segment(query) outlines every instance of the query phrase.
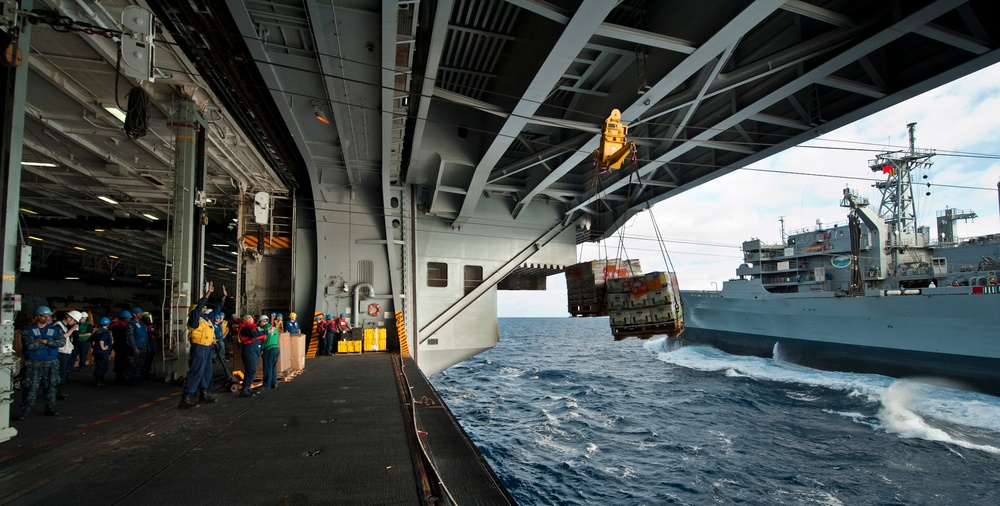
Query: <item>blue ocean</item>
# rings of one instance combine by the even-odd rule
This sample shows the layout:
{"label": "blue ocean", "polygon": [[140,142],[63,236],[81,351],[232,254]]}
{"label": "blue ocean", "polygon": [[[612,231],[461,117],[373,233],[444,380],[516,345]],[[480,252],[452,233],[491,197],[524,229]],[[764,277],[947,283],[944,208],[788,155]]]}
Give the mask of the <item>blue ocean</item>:
{"label": "blue ocean", "polygon": [[786,504],[791,505],[996,505],[1000,494],[1000,398],[961,390],[932,379],[913,381],[877,375],[819,371],[782,361],[779,348],[775,359],[730,355],[707,346],[677,346],[668,339],[613,341],[607,318],[500,318],[501,340],[498,347],[431,377],[433,384],[520,505]]}

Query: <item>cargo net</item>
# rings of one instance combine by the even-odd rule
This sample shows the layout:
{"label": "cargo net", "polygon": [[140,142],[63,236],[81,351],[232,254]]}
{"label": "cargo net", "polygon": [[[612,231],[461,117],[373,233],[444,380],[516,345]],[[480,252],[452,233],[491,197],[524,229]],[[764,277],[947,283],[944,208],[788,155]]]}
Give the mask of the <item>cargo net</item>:
{"label": "cargo net", "polygon": [[638,260],[627,260],[613,259],[611,260],[597,260],[575,264],[565,269],[568,298],[568,312],[575,317],[585,317],[608,316],[610,308],[608,302],[607,280],[612,279],[622,278],[642,273]]}
{"label": "cargo net", "polygon": [[[619,228],[618,258],[578,263],[566,269],[569,313],[575,317],[609,316],[612,334],[617,341],[633,336],[644,340],[661,334],[673,338],[679,336],[684,331],[683,305],[676,276],[647,195],[646,204],[666,270],[641,274],[638,260],[621,260],[626,254],[623,228]],[[642,187],[634,143],[629,152],[631,163],[626,201],[633,202],[632,187]],[[602,198],[606,197],[602,179],[602,165],[595,162],[595,186]],[[608,120],[608,124],[618,120],[619,113],[616,109]],[[620,141],[624,142],[627,127],[622,127]],[[618,168],[625,159],[623,155],[614,167]],[[595,153],[595,161],[601,154],[601,150]],[[631,185],[633,177],[639,184]]]}

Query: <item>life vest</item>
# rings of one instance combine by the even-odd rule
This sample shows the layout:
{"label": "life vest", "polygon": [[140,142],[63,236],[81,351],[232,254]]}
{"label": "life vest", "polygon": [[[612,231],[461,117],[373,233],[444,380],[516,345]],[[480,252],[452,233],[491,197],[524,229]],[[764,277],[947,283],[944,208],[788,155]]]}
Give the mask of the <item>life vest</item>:
{"label": "life vest", "polygon": [[[23,337],[27,337],[34,340],[45,339],[50,341],[57,338],[58,327],[53,324],[49,324],[44,327],[39,327],[36,325],[31,325],[23,330]],[[44,361],[54,360],[58,358],[58,350],[56,347],[46,346],[36,349],[32,349],[25,347],[26,356],[29,360]],[[24,338],[22,343],[27,345]]]}
{"label": "life vest", "polygon": [[238,332],[239,340],[241,344],[246,345],[258,340],[263,340],[265,337],[262,331],[259,330],[255,323],[248,323],[244,322],[239,325]]}
{"label": "life vest", "polygon": [[348,326],[347,319],[344,317],[339,317],[335,319],[336,324],[336,328],[338,332],[343,332],[347,330]]}
{"label": "life vest", "polygon": [[199,319],[199,325],[195,328],[189,328],[189,340],[194,344],[206,346],[211,346],[215,340],[215,328],[212,322],[204,319]]}

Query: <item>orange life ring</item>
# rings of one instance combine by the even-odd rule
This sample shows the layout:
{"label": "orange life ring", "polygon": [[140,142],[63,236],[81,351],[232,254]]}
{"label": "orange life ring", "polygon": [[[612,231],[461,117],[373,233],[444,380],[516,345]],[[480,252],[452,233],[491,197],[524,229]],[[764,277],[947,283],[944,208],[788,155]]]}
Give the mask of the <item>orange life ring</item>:
{"label": "orange life ring", "polygon": [[378,316],[381,312],[381,308],[379,304],[375,303],[372,303],[368,305],[367,311],[368,315],[373,317]]}

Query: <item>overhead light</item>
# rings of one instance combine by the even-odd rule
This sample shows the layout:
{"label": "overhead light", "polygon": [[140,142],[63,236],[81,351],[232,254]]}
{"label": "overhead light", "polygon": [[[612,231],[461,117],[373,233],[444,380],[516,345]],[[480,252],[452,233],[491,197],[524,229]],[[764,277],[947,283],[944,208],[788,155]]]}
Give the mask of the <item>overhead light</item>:
{"label": "overhead light", "polygon": [[126,113],[115,105],[103,105],[102,107],[109,113],[117,119],[124,124],[126,117]]}
{"label": "overhead light", "polygon": [[34,236],[29,235],[28,238],[32,240],[41,241],[45,240],[44,239]]}
{"label": "overhead light", "polygon": [[237,255],[239,253],[235,251],[233,251],[229,252],[233,255]]}
{"label": "overhead light", "polygon": [[73,246],[73,250],[74,249],[81,251],[86,251],[86,248],[81,247],[77,246]]}
{"label": "overhead light", "polygon": [[320,107],[318,103],[313,103],[314,112],[316,119],[325,124],[329,125],[330,121],[326,118]]}
{"label": "overhead light", "polygon": [[109,257],[115,259],[119,259],[119,257],[115,255],[109,255]]}
{"label": "overhead light", "polygon": [[227,271],[230,269],[227,267],[221,267],[223,268],[219,268],[218,270],[223,271]]}
{"label": "overhead light", "polygon": [[137,273],[136,276],[139,277],[149,277],[152,275],[148,273]]}
{"label": "overhead light", "polygon": [[58,167],[58,165],[54,163],[46,162],[23,162],[22,160],[21,165],[24,166],[47,167]]}
{"label": "overhead light", "polygon": [[64,278],[67,280],[78,280],[81,278],[77,277],[75,277],[69,276]]}
{"label": "overhead light", "polygon": [[216,244],[212,244],[212,246],[217,247],[227,247],[230,245],[223,243],[218,243]]}
{"label": "overhead light", "polygon": [[99,199],[113,205],[118,205],[119,203],[113,199],[109,197],[101,195],[102,196],[98,196]]}
{"label": "overhead light", "polygon": [[157,217],[147,213],[142,213],[142,216],[154,221],[158,220],[158,218]]}
{"label": "overhead light", "polygon": [[94,231],[97,232],[103,232],[106,230],[102,228],[95,228]]}
{"label": "overhead light", "polygon": [[19,208],[20,211],[23,212],[34,215],[37,215],[38,213],[32,210],[24,208]]}

